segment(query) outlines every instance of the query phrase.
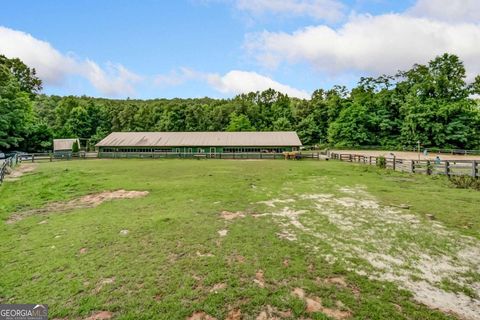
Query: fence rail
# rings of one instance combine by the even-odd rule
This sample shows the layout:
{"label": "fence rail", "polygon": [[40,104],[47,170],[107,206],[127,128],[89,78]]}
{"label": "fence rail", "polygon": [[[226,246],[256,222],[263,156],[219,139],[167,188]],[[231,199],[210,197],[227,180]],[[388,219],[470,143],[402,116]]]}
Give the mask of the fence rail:
{"label": "fence rail", "polygon": [[[187,153],[165,152],[98,152],[98,158],[111,158],[115,159],[128,158],[150,158],[154,159],[167,158],[192,159],[203,159],[201,158],[210,159],[285,159],[285,155],[282,153]],[[297,159],[319,159],[319,153],[298,153]]]}
{"label": "fence rail", "polygon": [[423,160],[401,159],[394,157],[388,157],[370,156],[354,154],[343,154],[331,152],[329,157],[334,160],[361,163],[371,165],[378,165],[381,158],[385,159],[385,168],[391,169],[395,171],[432,175],[463,176],[468,175],[476,178],[480,177],[480,161],[474,160],[445,160],[439,161]]}
{"label": "fence rail", "polygon": [[12,169],[22,160],[16,155],[13,155],[3,160],[1,164],[0,165],[0,186],[3,182],[8,169],[8,167]]}

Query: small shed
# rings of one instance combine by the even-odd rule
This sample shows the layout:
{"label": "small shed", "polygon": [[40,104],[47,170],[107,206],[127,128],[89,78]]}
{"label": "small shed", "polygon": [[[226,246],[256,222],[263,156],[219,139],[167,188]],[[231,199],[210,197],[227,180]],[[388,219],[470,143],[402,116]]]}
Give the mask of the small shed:
{"label": "small shed", "polygon": [[54,139],[53,141],[53,145],[54,153],[72,152],[73,145],[76,141],[77,142],[79,147],[80,147],[80,141],[77,137],[72,139]]}

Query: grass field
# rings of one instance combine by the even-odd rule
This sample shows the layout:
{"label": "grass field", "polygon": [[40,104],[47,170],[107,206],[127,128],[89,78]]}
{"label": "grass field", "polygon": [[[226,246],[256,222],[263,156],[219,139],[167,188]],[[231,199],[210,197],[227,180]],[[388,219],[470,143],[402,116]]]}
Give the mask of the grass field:
{"label": "grass field", "polygon": [[91,160],[47,163],[41,164],[15,181],[7,182],[0,187],[0,303],[47,303],[52,319],[335,319],[480,319],[480,192],[471,190],[453,189],[445,178],[396,173],[371,167],[328,161],[128,160]]}

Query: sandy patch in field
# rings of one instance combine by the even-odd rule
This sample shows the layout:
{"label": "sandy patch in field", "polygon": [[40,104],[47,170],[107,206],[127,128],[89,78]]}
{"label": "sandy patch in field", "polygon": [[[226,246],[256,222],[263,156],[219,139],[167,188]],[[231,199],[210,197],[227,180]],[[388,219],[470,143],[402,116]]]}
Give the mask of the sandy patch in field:
{"label": "sandy patch in field", "polygon": [[111,312],[107,311],[101,311],[94,314],[89,317],[84,319],[85,320],[105,320],[110,319],[114,316],[113,315]]}
{"label": "sandy patch in field", "polygon": [[217,293],[222,290],[223,290],[228,286],[224,283],[218,283],[214,285],[210,290],[211,293]]}
{"label": "sandy patch in field", "polygon": [[112,278],[106,278],[101,280],[97,285],[94,290],[95,293],[99,293],[105,286],[110,285],[115,283],[115,277],[110,277]]}
{"label": "sandy patch in field", "polygon": [[[372,279],[393,282],[402,288],[412,292],[415,300],[432,308],[456,315],[465,319],[480,319],[480,283],[477,279],[480,273],[480,241],[474,238],[464,236],[455,231],[450,231],[439,222],[420,218],[407,210],[390,206],[382,206],[363,186],[338,188],[343,195],[335,196],[331,194],[309,194],[296,196],[301,200],[297,208],[294,203],[288,203],[288,207],[274,208],[273,212],[255,215],[259,217],[271,216],[282,229],[277,235],[281,238],[297,243],[324,256],[326,260],[332,263],[338,261],[345,262],[352,272],[367,276]],[[324,282],[344,287],[349,287],[344,278],[330,278]],[[445,281],[452,284],[454,288],[464,288],[473,294],[473,298],[458,289],[454,292],[446,289],[444,285]],[[358,259],[364,260],[367,264],[357,263]],[[349,288],[357,295],[359,289]]]}
{"label": "sandy patch in field", "polygon": [[9,174],[5,176],[5,181],[15,181],[17,180],[25,174],[28,173],[32,172],[37,168],[37,164],[33,163],[22,163],[22,164],[18,166]]}
{"label": "sandy patch in field", "polygon": [[149,191],[135,191],[118,190],[114,191],[107,191],[88,195],[65,202],[56,202],[50,203],[43,207],[42,208],[29,210],[18,212],[11,215],[6,222],[7,224],[11,224],[33,215],[42,214],[46,214],[71,211],[75,209],[93,208],[98,206],[104,202],[121,199],[130,199],[144,197],[148,195]]}
{"label": "sandy patch in field", "polygon": [[255,279],[252,281],[255,283],[261,288],[264,288],[265,286],[265,281],[264,274],[263,270],[259,270],[256,272]]}
{"label": "sandy patch in field", "polygon": [[211,253],[203,253],[203,254],[199,251],[197,251],[196,254],[198,257],[213,257],[215,256]]}
{"label": "sandy patch in field", "polygon": [[272,305],[267,305],[264,310],[260,312],[260,313],[256,318],[256,320],[277,320],[287,318],[291,318],[292,316],[292,312],[291,310],[283,311],[277,309],[277,308],[270,306]]}
{"label": "sandy patch in field", "polygon": [[242,318],[241,310],[239,309],[234,309],[229,311],[225,320],[241,320]]}
{"label": "sandy patch in field", "polygon": [[272,200],[256,202],[259,204],[264,204],[270,207],[276,207],[275,203],[291,203],[296,201],[293,199],[272,199]]}
{"label": "sandy patch in field", "polygon": [[220,215],[224,220],[229,220],[227,221],[233,220],[239,218],[244,218],[246,215],[242,212],[236,212],[222,211]]}
{"label": "sandy patch in field", "polygon": [[302,300],[306,303],[306,312],[310,313],[319,312],[323,313],[329,317],[334,319],[341,320],[349,318],[353,315],[350,311],[345,311],[338,309],[328,308],[322,305],[321,299],[317,297],[310,297],[306,295],[303,289],[299,288],[295,288],[292,292],[292,296],[293,295]]}

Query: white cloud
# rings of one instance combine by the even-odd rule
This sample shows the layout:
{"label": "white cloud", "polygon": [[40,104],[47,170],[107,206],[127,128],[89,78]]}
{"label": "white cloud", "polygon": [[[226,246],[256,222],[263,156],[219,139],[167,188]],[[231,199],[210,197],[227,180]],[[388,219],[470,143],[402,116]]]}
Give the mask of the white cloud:
{"label": "white cloud", "polygon": [[451,23],[425,18],[416,17],[405,14],[385,14],[377,16],[365,15],[356,16],[352,15],[347,23],[337,29],[324,25],[315,26],[304,28],[292,33],[276,32],[266,32],[250,35],[246,39],[246,47],[263,65],[274,67],[283,62],[292,63],[307,62],[319,70],[334,74],[357,71],[378,74],[395,72],[399,69],[405,69],[416,63],[425,63],[436,56],[446,52],[456,54],[465,61],[467,69],[472,73],[480,73],[480,63],[478,59],[480,55],[480,24],[468,23]]}
{"label": "white cloud", "polygon": [[237,94],[260,91],[266,90],[271,88],[290,96],[305,99],[309,99],[310,95],[305,91],[288,86],[275,81],[268,77],[259,74],[255,72],[249,72],[245,71],[233,70],[222,76],[217,74],[210,74],[206,77],[209,84],[219,91],[226,94]]}
{"label": "white cloud", "polygon": [[82,60],[72,55],[63,54],[57,50],[48,42],[37,39],[30,34],[0,26],[0,53],[10,58],[18,57],[29,66],[35,68],[39,77],[48,85],[58,86],[63,85],[68,76],[80,76],[89,80],[92,85],[103,94],[110,96],[126,96],[134,93],[134,84],[140,81],[140,77],[119,64],[107,63],[106,68],[102,68],[96,63],[88,59]]}
{"label": "white cloud", "polygon": [[278,82],[266,76],[261,75],[255,72],[242,71],[238,70],[233,70],[223,75],[215,73],[205,73],[186,68],[181,68],[177,71],[173,71],[168,74],[155,76],[154,84],[162,87],[167,86],[176,86],[181,85],[189,81],[198,81],[206,83],[216,90],[224,94],[231,95],[267,90],[268,89],[273,89],[293,97],[308,99],[310,98],[310,94],[303,90],[297,89],[287,85]]}
{"label": "white cloud", "polygon": [[420,17],[425,17],[450,22],[467,22],[478,23],[480,20],[480,0],[418,0],[416,4],[408,11],[409,14]]}
{"label": "white cloud", "polygon": [[159,74],[154,77],[154,84],[161,87],[170,86],[177,86],[182,84],[190,80],[194,80],[202,77],[199,73],[192,70],[188,68],[182,67],[178,70],[172,70],[169,74]]}
{"label": "white cloud", "polygon": [[292,16],[308,16],[317,19],[332,22],[340,20],[344,15],[344,10],[345,6],[339,1],[335,0],[234,0],[237,9],[248,12],[255,15],[261,15],[267,13],[271,13]]}

